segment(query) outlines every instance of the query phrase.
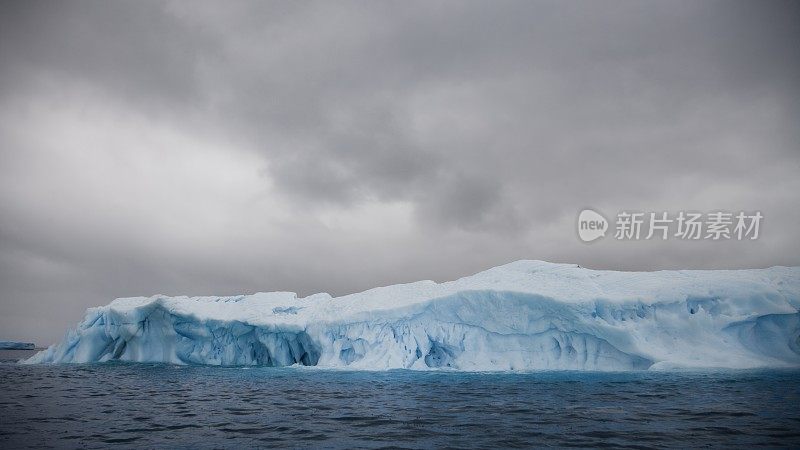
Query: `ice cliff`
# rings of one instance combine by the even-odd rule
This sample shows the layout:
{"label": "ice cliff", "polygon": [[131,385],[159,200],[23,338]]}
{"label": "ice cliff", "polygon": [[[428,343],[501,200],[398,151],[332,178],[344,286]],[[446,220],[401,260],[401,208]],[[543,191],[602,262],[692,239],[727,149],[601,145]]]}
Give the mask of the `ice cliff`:
{"label": "ice cliff", "polygon": [[27,363],[103,362],[112,360],[187,364],[283,366],[296,364],[371,370],[449,368],[461,370],[533,370],[544,369],[625,370],[694,367],[742,368],[800,366],[800,267],[775,267],[761,270],[625,272],[591,270],[572,265],[520,260],[448,283],[427,281],[384,287],[335,298],[323,293],[299,299],[294,293],[278,292],[228,297],[143,297],[118,299],[106,306],[88,309],[84,320],[59,343],[31,357]]}

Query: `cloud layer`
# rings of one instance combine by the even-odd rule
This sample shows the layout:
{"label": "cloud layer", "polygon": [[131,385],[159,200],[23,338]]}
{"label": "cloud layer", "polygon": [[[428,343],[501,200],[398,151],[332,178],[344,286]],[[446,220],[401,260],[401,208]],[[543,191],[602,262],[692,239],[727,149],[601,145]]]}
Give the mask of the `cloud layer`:
{"label": "cloud layer", "polygon": [[[89,307],[119,296],[165,294],[226,294],[270,290],[342,294],[384,284],[430,278],[445,280],[516,259],[546,259],[608,269],[735,268],[799,264],[800,116],[800,6],[795,2],[417,2],[67,2],[7,1],[0,9],[0,338],[52,342]],[[761,239],[751,242],[617,242],[609,238],[587,246],[576,239],[575,218],[585,206],[601,211],[760,210],[765,215]]]}

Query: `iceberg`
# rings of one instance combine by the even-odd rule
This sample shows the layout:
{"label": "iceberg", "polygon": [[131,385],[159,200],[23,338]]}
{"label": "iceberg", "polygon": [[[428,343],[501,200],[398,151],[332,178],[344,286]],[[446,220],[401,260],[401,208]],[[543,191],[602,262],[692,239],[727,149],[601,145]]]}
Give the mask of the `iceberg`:
{"label": "iceberg", "polygon": [[35,350],[35,344],[33,343],[22,342],[10,341],[0,341],[0,350]]}
{"label": "iceberg", "polygon": [[90,308],[79,325],[67,333],[63,341],[34,355],[25,363],[81,363],[115,361],[244,366],[283,366],[298,365],[365,370],[412,369],[444,369],[473,371],[546,370],[551,369],[616,371],[650,369],[800,367],[800,266],[745,270],[689,270],[646,272],[595,271],[571,264],[556,264],[539,261],[518,261],[450,282],[425,281],[382,287],[337,298],[321,293],[302,298],[288,291],[224,297],[154,297],[118,298],[106,306]]}

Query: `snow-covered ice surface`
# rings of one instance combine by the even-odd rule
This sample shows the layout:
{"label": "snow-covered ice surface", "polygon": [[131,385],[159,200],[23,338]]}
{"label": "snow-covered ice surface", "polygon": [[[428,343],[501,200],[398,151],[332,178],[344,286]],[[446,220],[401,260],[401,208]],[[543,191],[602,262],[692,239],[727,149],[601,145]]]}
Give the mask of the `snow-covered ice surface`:
{"label": "snow-covered ice surface", "polygon": [[299,299],[294,293],[278,292],[228,297],[142,297],[118,299],[106,306],[89,309],[77,328],[68,332],[63,341],[31,357],[27,363],[103,362],[113,360],[186,364],[286,366],[295,364],[367,370],[448,368],[474,371],[559,369],[618,370],[694,368],[739,368],[800,366],[800,266],[750,270],[623,272],[589,270],[575,265],[520,260],[448,283],[427,281],[383,287],[335,298],[323,293]]}

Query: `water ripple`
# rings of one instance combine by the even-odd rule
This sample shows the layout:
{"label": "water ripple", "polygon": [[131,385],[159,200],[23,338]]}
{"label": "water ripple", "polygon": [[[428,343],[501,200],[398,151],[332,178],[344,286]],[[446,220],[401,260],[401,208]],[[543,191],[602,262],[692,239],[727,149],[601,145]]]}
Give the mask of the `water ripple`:
{"label": "water ripple", "polygon": [[24,366],[0,362],[0,448],[78,447],[87,448],[130,447],[182,447],[203,448],[281,446],[308,448],[454,448],[607,447],[624,448],[800,446],[800,371],[756,371],[693,373],[605,373],[551,372],[520,374],[479,374],[444,372],[351,372],[288,368],[250,368],[179,367],[166,365],[104,364],[55,366]]}

